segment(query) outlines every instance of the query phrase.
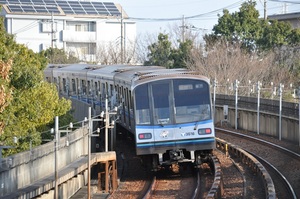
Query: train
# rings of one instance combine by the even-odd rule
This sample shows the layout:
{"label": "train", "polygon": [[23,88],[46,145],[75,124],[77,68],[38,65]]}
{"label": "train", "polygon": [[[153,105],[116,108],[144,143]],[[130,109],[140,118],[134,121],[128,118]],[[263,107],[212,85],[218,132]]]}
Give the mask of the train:
{"label": "train", "polygon": [[60,92],[76,98],[85,100],[98,98],[100,99],[107,98],[111,107],[115,106],[119,107],[118,112],[119,116],[118,123],[123,128],[133,137],[136,155],[147,165],[153,170],[155,170],[175,164],[191,163],[197,167],[208,160],[215,148],[215,135],[209,78],[204,76],[198,71],[194,71],[182,68],[170,69],[160,66],[112,65],[70,64],[63,65],[49,65],[45,70],[45,79],[49,82],[56,84]]}

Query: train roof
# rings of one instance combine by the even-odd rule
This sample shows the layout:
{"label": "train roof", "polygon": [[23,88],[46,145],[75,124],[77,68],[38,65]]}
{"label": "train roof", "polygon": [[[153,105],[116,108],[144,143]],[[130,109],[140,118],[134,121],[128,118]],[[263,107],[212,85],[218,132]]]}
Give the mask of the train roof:
{"label": "train roof", "polygon": [[201,79],[208,82],[210,80],[206,77],[201,75],[200,71],[194,71],[183,68],[170,69],[160,66],[151,66],[129,65],[103,65],[81,64],[54,64],[48,66],[48,69],[52,69],[54,73],[70,73],[74,74],[79,73],[86,73],[87,77],[89,78],[108,79],[117,83],[122,82],[123,85],[125,83],[129,86],[134,86],[146,82],[154,81],[159,79],[178,78],[188,78]]}

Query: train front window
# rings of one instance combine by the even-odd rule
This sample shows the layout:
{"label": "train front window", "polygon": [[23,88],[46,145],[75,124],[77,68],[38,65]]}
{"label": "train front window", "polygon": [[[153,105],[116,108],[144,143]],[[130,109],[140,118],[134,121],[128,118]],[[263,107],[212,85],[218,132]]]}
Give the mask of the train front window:
{"label": "train front window", "polygon": [[154,106],[154,124],[161,124],[159,125],[169,124],[171,123],[170,110],[170,102],[169,97],[170,95],[169,84],[170,86],[169,82],[163,82],[161,83],[152,85],[152,91]]}
{"label": "train front window", "polygon": [[199,121],[204,120],[211,119],[211,115],[209,86],[206,82],[198,80],[179,79],[173,81],[174,89],[175,113],[175,117],[176,123],[182,123]]}
{"label": "train front window", "polygon": [[150,124],[149,98],[148,91],[148,85],[146,84],[144,85],[142,85],[136,88],[135,93],[135,104],[136,108],[135,112],[136,116],[136,124],[144,124],[142,125]]}

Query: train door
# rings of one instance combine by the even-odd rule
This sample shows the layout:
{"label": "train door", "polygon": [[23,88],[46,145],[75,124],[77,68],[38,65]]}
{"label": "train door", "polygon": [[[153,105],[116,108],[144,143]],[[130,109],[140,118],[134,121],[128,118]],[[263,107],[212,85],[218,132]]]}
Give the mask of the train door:
{"label": "train door", "polygon": [[174,133],[171,124],[173,124],[173,98],[171,90],[171,81],[159,81],[159,82],[151,84],[151,88],[153,113],[154,131],[153,133],[154,137],[154,141],[157,148],[167,146],[172,148],[174,146],[175,148],[175,142],[173,142],[174,138]]}

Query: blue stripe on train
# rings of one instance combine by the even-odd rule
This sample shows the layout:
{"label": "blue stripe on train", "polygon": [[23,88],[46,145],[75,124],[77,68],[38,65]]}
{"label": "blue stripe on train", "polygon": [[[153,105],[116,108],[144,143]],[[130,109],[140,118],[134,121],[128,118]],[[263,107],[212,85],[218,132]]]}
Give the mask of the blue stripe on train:
{"label": "blue stripe on train", "polygon": [[177,145],[188,144],[211,143],[213,143],[215,140],[215,138],[203,138],[201,139],[196,139],[198,140],[193,139],[189,140],[171,141],[159,142],[143,143],[141,143],[137,144],[137,148],[144,148],[151,147],[155,145],[156,146],[171,146],[175,144]]}
{"label": "blue stripe on train", "polygon": [[173,128],[182,127],[195,126],[196,124],[199,125],[208,124],[214,122],[211,120],[207,120],[203,121],[200,121],[196,123],[197,122],[185,123],[181,124],[165,125],[162,127],[160,124],[156,125],[136,125],[136,129],[148,129],[155,128],[153,129],[166,128]]}

